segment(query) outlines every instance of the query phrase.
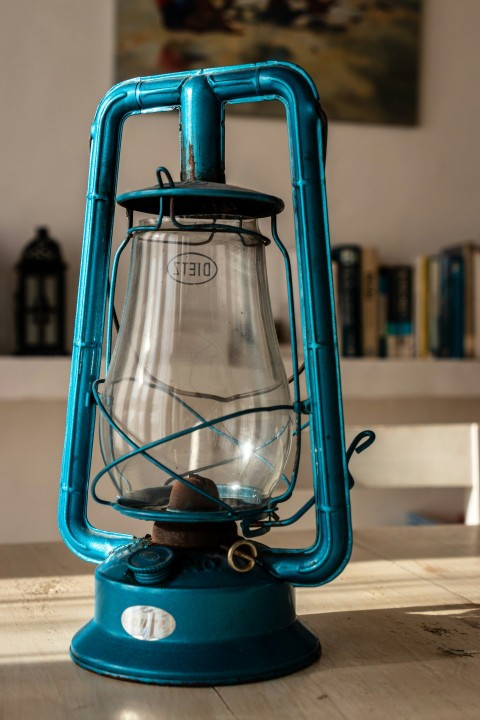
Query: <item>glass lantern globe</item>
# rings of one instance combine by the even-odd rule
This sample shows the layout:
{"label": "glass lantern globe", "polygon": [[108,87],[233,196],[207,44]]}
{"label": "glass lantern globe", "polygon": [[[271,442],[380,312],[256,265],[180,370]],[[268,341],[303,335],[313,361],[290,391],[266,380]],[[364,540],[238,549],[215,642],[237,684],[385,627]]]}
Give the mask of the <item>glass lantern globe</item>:
{"label": "glass lantern globe", "polygon": [[[228,220],[229,231],[212,231],[212,221],[187,218],[188,226],[165,218],[159,230],[156,218],[142,221],[133,236],[129,279],[119,332],[100,397],[105,413],[100,420],[101,449],[106,466],[118,461],[109,470],[121,506],[153,509],[166,505],[174,477],[203,476],[215,484],[220,500],[234,508],[260,507],[270,497],[283,472],[291,446],[293,419],[289,388],[274,327],[265,262],[265,245],[269,241],[260,234],[256,220]],[[141,453],[117,461],[132,450],[132,440],[136,447],[150,446],[147,454]],[[161,438],[170,438],[165,442],[155,443]]]}

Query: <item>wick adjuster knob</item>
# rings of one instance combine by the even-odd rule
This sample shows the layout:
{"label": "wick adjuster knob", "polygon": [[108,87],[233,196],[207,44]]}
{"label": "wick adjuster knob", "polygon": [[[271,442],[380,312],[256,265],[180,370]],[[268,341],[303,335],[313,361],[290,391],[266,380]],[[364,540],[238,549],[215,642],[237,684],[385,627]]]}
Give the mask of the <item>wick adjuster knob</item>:
{"label": "wick adjuster knob", "polygon": [[[251,571],[254,567],[258,553],[257,548],[252,542],[244,539],[241,539],[232,544],[232,546],[228,549],[227,560],[229,565],[234,571],[243,573]],[[245,551],[248,547],[248,552]]]}
{"label": "wick adjuster knob", "polygon": [[163,546],[148,546],[132,553],[127,562],[127,565],[134,575],[136,581],[142,585],[153,585],[164,581],[169,575],[174,556],[173,550]]}

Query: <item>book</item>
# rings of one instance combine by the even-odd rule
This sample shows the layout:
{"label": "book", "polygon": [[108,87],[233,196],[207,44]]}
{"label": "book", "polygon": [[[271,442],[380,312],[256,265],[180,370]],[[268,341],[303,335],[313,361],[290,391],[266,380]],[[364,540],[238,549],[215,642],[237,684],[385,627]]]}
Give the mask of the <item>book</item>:
{"label": "book", "polygon": [[378,356],[383,358],[387,357],[387,338],[388,316],[388,268],[380,265],[378,275]]}
{"label": "book", "polygon": [[361,253],[361,316],[362,338],[362,355],[366,357],[373,357],[378,355],[378,339],[379,335],[378,318],[378,260],[377,249],[370,247],[363,247]]}
{"label": "book", "polygon": [[415,353],[418,358],[427,358],[429,354],[428,322],[429,324],[428,301],[428,257],[423,255],[416,258],[414,269],[414,322],[415,344]]}
{"label": "book", "polygon": [[359,357],[362,353],[361,301],[361,247],[357,245],[342,245],[334,247],[332,256],[338,267],[338,304],[340,320],[339,332],[342,355],[346,357]]}
{"label": "book", "polygon": [[474,305],[474,259],[479,246],[472,241],[467,241],[450,246],[444,249],[443,253],[462,259],[463,265],[463,321],[464,335],[462,355],[454,355],[453,357],[474,357],[475,338]]}
{"label": "book", "polygon": [[438,255],[428,256],[428,288],[427,295],[428,317],[428,344],[429,356],[434,357],[438,357],[439,347],[439,327],[440,305],[440,259]]}
{"label": "book", "polygon": [[397,265],[388,267],[388,296],[387,319],[387,357],[401,358],[414,357],[413,308],[413,268],[408,265]]}
{"label": "book", "polygon": [[465,307],[464,256],[461,248],[445,251],[439,255],[439,291],[440,295],[439,308],[439,327],[438,331],[439,341],[437,357],[460,358],[464,357],[465,323]]}
{"label": "book", "polygon": [[473,303],[472,301],[473,313],[474,341],[474,347],[473,349],[474,357],[480,358],[480,247],[476,247],[473,257]]}

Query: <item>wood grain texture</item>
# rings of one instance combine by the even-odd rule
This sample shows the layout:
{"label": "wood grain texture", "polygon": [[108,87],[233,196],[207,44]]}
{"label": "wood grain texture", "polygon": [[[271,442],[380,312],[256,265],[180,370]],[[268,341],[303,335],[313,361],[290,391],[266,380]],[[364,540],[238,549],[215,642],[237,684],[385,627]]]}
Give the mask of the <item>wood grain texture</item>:
{"label": "wood grain texture", "polygon": [[[422,528],[395,528],[357,532],[352,560],[340,578],[321,588],[297,589],[297,608],[304,621],[320,635],[324,657],[308,669],[284,678],[258,684],[217,688],[170,688],[141,685],[98,676],[75,666],[68,657],[68,647],[73,633],[91,617],[93,606],[92,567],[79,561],[60,544],[0,546],[0,720],[54,720],[67,719],[158,720],[192,718],[221,720],[288,719],[351,720],[397,718],[431,720],[477,720],[480,703],[480,528],[445,526]],[[307,535],[291,532],[292,544],[303,545]]]}

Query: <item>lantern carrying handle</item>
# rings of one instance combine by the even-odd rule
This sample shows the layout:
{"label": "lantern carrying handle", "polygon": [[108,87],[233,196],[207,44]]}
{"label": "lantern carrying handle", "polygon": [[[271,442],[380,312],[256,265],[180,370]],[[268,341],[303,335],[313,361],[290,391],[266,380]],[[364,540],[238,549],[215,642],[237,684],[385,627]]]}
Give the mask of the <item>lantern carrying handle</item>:
{"label": "lantern carrying handle", "polygon": [[307,74],[297,66],[280,61],[187,72],[130,80],[113,87],[100,103],[91,130],[91,155],[76,319],[59,506],[59,526],[66,544],[79,556],[93,562],[101,562],[113,551],[131,540],[130,536],[113,533],[93,527],[87,519],[87,502],[95,417],[92,384],[100,375],[111,244],[122,130],[125,120],[132,115],[175,109],[181,111],[181,180],[188,182],[225,182],[224,139],[224,104],[278,100],[285,106],[288,130],[292,195],[294,209],[306,383],[310,404],[310,430],[317,527],[317,539],[309,549],[262,549],[262,561],[275,576],[296,584],[319,585],[335,577],[347,563],[351,549],[351,539],[348,476],[344,443],[339,364],[335,335],[332,276],[325,189],[324,166],[327,126],[315,86]]}

